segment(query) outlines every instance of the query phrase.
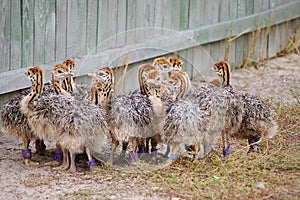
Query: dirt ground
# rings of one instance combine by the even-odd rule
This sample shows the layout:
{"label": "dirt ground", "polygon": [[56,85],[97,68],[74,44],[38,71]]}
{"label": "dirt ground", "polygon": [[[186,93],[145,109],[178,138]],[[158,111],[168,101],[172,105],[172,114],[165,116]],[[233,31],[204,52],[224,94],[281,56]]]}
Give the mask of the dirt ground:
{"label": "dirt ground", "polygon": [[[15,139],[0,132],[0,199],[174,199],[178,199],[175,194],[163,194],[158,186],[146,180],[142,182],[133,179],[128,182],[127,173],[116,173],[121,177],[115,178],[115,169],[110,169],[103,166],[99,163],[96,164],[97,172],[91,172],[85,167],[85,163],[79,163],[78,172],[74,173],[63,171],[55,170],[48,166],[26,166],[22,163],[21,154],[22,143],[20,139]],[[285,56],[269,60],[265,66],[260,66],[243,69],[239,69],[232,72],[232,84],[236,90],[245,91],[259,95],[266,98],[280,101],[284,103],[296,103],[300,95],[300,56],[294,54],[290,54]],[[34,154],[32,159],[43,163],[51,160],[51,157],[43,156]],[[54,143],[46,142],[47,148],[54,148]],[[91,195],[89,191],[93,191]],[[32,149],[34,150],[33,144]]]}

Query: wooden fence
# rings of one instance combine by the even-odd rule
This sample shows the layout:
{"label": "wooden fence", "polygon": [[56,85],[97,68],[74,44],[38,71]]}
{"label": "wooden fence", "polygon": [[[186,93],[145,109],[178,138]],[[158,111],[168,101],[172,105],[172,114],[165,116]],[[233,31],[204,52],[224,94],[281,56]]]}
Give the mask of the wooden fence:
{"label": "wooden fence", "polygon": [[0,11],[0,105],[16,91],[30,86],[30,82],[25,78],[24,71],[29,67],[38,65],[45,69],[47,79],[49,79],[51,68],[57,63],[69,57],[73,58],[77,63],[76,82],[88,81],[86,74],[106,65],[117,66],[122,66],[126,60],[130,65],[122,91],[134,90],[137,86],[136,73],[136,66],[144,62],[151,62],[154,57],[165,55],[176,55],[183,59],[185,63],[184,69],[193,77],[198,74],[205,74],[214,62],[221,59],[228,58],[233,67],[239,66],[248,62],[256,62],[267,57],[275,56],[277,52],[288,45],[290,34],[295,33],[300,24],[300,0],[295,0],[137,0],[0,0]]}

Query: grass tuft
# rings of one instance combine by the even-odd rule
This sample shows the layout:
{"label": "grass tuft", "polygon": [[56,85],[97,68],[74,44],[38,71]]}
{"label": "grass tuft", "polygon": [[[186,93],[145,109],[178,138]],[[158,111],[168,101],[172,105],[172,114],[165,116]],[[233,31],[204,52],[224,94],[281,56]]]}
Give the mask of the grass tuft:
{"label": "grass tuft", "polygon": [[226,159],[221,157],[220,153],[216,153],[207,158],[195,163],[188,160],[179,160],[171,165],[171,167],[155,173],[151,176],[152,180],[168,191],[172,191],[177,193],[179,197],[186,198],[196,198],[239,199],[265,199],[269,198],[280,199],[294,199],[300,196],[299,188],[300,174],[299,156],[300,158],[300,114],[300,104],[295,105],[285,106],[279,109],[279,135],[269,141],[262,142],[261,148],[265,148],[268,144],[268,151],[264,154],[253,154],[247,155],[246,151],[236,148],[232,155]]}
{"label": "grass tuft", "polygon": [[221,147],[205,158],[195,162],[189,158],[181,158],[176,160],[170,166],[156,170],[127,170],[115,168],[102,167],[96,172],[89,175],[88,179],[100,184],[108,184],[115,189],[109,190],[96,190],[91,188],[77,191],[64,196],[64,198],[83,198],[87,199],[99,196],[105,197],[118,196],[123,192],[127,195],[134,188],[143,188],[143,194],[150,198],[159,196],[160,198],[164,199],[297,199],[300,195],[300,167],[299,163],[300,153],[300,103],[289,105],[285,105],[279,103],[275,104],[278,115],[278,134],[273,138],[268,140],[264,140],[258,144],[262,153],[251,153],[247,155],[248,148],[246,141],[233,141],[233,152],[229,157],[225,158],[221,155]]}
{"label": "grass tuft", "polygon": [[186,199],[256,199],[294,199],[299,197],[300,167],[299,163],[300,153],[300,104],[294,104],[285,106],[277,105],[279,129],[278,135],[268,141],[264,141],[259,144],[264,153],[254,153],[247,155],[246,142],[238,141],[232,154],[228,158],[224,158],[219,151],[199,161],[195,162],[187,158],[178,159],[170,166],[159,171],[145,172],[141,172],[141,174],[131,174],[131,178],[138,183],[148,181],[157,185],[163,190],[159,192],[167,196],[173,196]]}

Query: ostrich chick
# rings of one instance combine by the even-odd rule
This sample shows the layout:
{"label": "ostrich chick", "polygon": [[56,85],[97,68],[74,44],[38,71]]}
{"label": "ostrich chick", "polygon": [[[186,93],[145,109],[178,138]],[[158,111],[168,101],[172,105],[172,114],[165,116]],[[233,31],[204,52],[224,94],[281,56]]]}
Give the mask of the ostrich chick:
{"label": "ostrich chick", "polygon": [[[118,141],[123,141],[127,142],[132,141],[133,145],[133,152],[130,153],[133,162],[137,159],[136,153],[137,151],[137,138],[145,138],[150,137],[154,135],[159,132],[161,112],[162,110],[162,104],[159,98],[160,92],[160,84],[159,82],[161,79],[160,73],[154,69],[151,74],[154,79],[154,81],[147,83],[149,87],[149,92],[150,96],[143,95],[138,91],[133,92],[128,94],[122,95],[117,96],[112,103],[110,112],[112,123],[113,133],[113,138]],[[115,150],[118,144],[113,144],[111,156],[109,163],[112,163],[112,157]]]}
{"label": "ostrich chick", "polygon": [[21,111],[28,117],[28,121],[31,128],[40,138],[47,138],[60,144],[63,150],[64,157],[68,158],[68,151],[70,154],[70,162],[67,158],[67,164],[63,168],[72,171],[76,171],[75,159],[76,153],[81,153],[85,151],[88,157],[88,164],[91,168],[96,164],[92,157],[92,148],[96,146],[100,147],[104,145],[104,142],[108,135],[108,124],[106,120],[106,113],[104,109],[95,105],[91,105],[89,101],[78,101],[71,97],[60,95],[53,95],[49,97],[40,97],[41,92],[44,84],[44,72],[40,67],[36,66],[27,71],[27,77],[32,81],[32,91],[25,97],[21,100]]}
{"label": "ostrich chick", "polygon": [[[249,152],[253,150],[255,152],[257,148],[255,143],[259,141],[261,137],[268,138],[272,138],[276,134],[277,130],[277,116],[275,111],[273,107],[263,101],[258,97],[244,92],[241,96],[241,101],[243,106],[242,119],[239,128],[232,132],[228,132],[222,136],[228,138],[225,143],[223,138],[223,144],[227,143],[224,153],[225,157],[229,152],[225,152],[230,148],[228,140],[230,136],[240,139],[247,139],[250,146]],[[216,63],[213,70],[217,73],[220,78],[221,84],[224,87],[230,87],[230,64],[225,61],[221,61]]]}
{"label": "ostrich chick", "polygon": [[[1,113],[2,130],[5,134],[13,136],[18,138],[22,138],[23,147],[22,152],[23,161],[25,165],[38,165],[39,163],[31,160],[32,155],[31,150],[29,147],[30,141],[34,140],[35,142],[36,151],[41,154],[45,154],[45,149],[46,147],[43,141],[33,132],[28,124],[28,120],[26,116],[21,112],[20,105],[20,101],[31,91],[27,89],[23,93],[16,96],[9,100],[3,107]],[[43,89],[42,96],[48,96],[54,92],[51,85],[47,83]]]}

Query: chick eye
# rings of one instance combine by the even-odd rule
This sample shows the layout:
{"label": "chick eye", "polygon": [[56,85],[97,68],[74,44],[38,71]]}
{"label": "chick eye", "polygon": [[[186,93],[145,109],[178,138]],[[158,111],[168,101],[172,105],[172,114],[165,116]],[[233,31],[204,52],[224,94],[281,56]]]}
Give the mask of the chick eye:
{"label": "chick eye", "polygon": [[58,70],[58,73],[63,73],[63,71],[62,70]]}
{"label": "chick eye", "polygon": [[167,65],[163,65],[163,68],[166,69],[169,67]]}

